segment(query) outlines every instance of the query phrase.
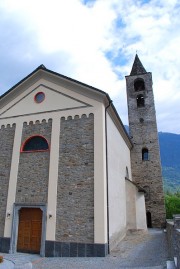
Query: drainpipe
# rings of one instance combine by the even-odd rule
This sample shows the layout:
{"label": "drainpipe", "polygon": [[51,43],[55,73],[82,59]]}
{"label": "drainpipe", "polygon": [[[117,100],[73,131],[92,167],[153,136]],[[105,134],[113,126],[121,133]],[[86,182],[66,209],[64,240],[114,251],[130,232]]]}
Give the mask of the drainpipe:
{"label": "drainpipe", "polygon": [[108,149],[107,145],[108,147],[107,134],[107,109],[111,106],[112,100],[108,98],[109,102],[109,103],[105,109],[105,132],[106,148],[106,172],[107,188],[107,230],[108,246],[108,254],[110,253],[109,240],[109,197],[108,190],[109,186],[108,177]]}

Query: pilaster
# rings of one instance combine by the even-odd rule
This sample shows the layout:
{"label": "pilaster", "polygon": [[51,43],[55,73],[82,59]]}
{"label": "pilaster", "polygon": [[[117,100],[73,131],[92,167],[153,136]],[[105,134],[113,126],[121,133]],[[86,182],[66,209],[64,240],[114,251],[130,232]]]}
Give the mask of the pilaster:
{"label": "pilaster", "polygon": [[46,240],[55,240],[56,226],[56,214],[57,194],[58,173],[59,152],[59,148],[60,128],[60,117],[55,117],[57,118],[53,118],[52,125],[51,141],[50,150],[50,155],[49,174],[49,178],[48,197],[47,218]]}
{"label": "pilaster", "polygon": [[13,213],[13,204],[15,203],[16,191],[17,182],[18,170],[19,161],[21,142],[22,130],[23,126],[23,122],[18,122],[17,121],[16,126],[14,141],[12,156],[11,167],[10,173],[9,186],[7,200],[6,216],[5,223],[4,233],[4,237],[11,237],[11,232]]}

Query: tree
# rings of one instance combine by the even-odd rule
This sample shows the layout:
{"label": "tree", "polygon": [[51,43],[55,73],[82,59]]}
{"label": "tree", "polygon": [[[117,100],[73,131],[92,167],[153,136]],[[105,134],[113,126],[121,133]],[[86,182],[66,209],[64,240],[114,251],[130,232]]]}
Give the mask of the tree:
{"label": "tree", "polygon": [[172,219],[174,214],[180,214],[180,194],[178,191],[176,194],[172,194],[168,192],[169,193],[165,195],[165,199],[166,213],[166,218],[168,219]]}

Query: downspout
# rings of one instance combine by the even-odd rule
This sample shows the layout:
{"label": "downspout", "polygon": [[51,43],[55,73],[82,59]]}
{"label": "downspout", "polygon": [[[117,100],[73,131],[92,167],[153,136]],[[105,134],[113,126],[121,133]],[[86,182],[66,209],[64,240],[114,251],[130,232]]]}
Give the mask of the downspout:
{"label": "downspout", "polygon": [[107,186],[107,230],[108,246],[108,254],[110,253],[109,240],[109,191],[108,193],[109,189],[108,174],[108,148],[107,133],[107,109],[111,106],[112,100],[111,101],[108,97],[109,103],[105,109],[105,132],[106,148],[106,176],[107,184],[106,182]]}

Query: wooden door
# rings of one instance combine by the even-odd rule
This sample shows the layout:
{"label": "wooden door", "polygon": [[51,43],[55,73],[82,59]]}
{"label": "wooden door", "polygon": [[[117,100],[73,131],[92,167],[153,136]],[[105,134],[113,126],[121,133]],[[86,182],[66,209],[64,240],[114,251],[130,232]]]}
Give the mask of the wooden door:
{"label": "wooden door", "polygon": [[38,208],[22,208],[19,212],[19,219],[18,236],[17,247],[17,251],[21,252],[36,253],[40,253],[41,242],[42,224],[42,211]]}

